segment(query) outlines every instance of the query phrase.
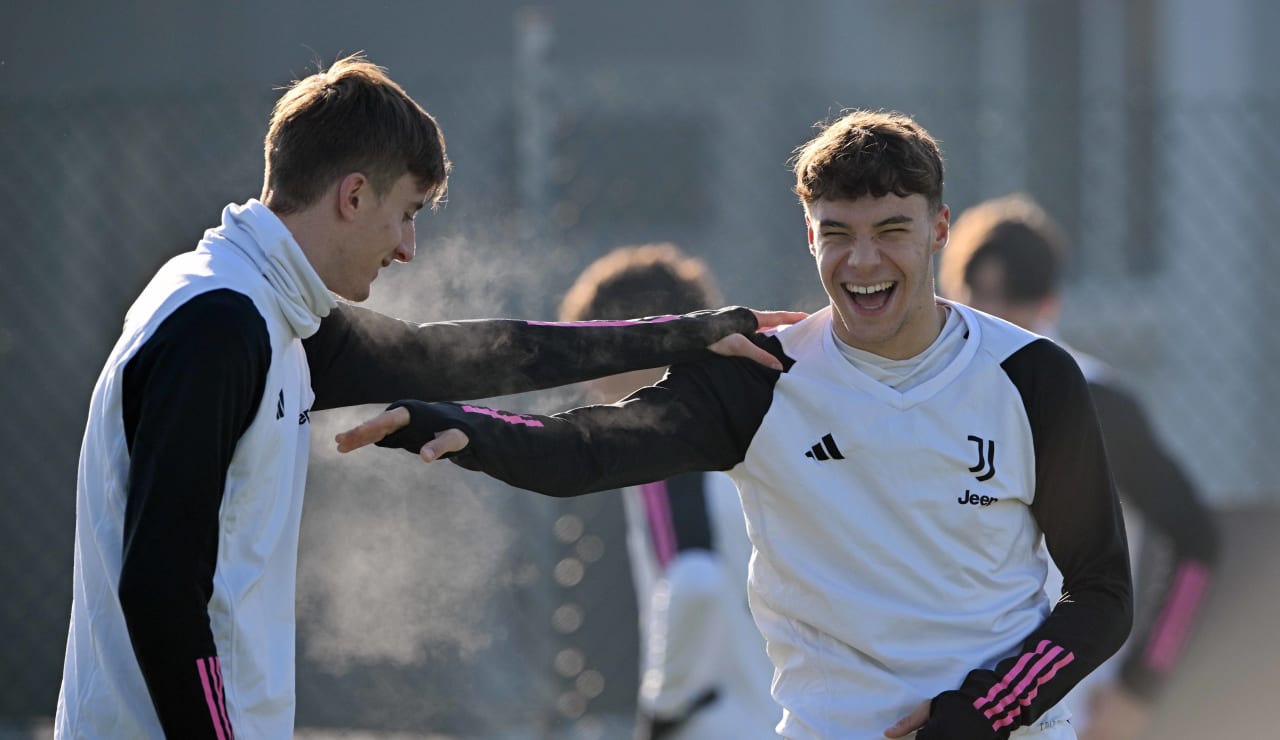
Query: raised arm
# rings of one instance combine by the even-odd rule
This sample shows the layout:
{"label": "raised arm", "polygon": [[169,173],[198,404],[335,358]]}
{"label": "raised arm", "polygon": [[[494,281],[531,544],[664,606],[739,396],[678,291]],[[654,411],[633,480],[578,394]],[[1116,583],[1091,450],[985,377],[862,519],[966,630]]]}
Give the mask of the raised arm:
{"label": "raised arm", "polygon": [[683,471],[728,469],[740,462],[768,406],[769,390],[779,373],[742,359],[717,358],[674,367],[658,385],[644,388],[616,404],[583,407],[551,416],[525,415],[466,404],[405,401],[395,404],[390,412],[338,436],[339,450],[344,452],[371,443],[420,453],[426,444],[447,431],[462,443],[432,449],[455,452],[449,456],[460,466],[485,473],[514,486],[553,496],[570,496],[664,479]]}
{"label": "raised arm", "polygon": [[631,370],[659,367],[713,356],[709,349],[724,354],[751,354],[758,362],[777,362],[740,335],[801,318],[805,314],[788,312],[757,312],[742,307],[625,321],[558,323],[496,319],[415,324],[344,303],[323,320],[320,331],[304,341],[316,394],[315,410],[368,403],[384,403],[403,398],[430,400],[484,398],[552,387]]}

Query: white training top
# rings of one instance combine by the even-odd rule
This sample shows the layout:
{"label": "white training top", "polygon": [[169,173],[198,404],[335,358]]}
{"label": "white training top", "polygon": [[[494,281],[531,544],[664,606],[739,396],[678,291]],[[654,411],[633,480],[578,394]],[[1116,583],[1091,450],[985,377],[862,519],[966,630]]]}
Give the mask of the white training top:
{"label": "white training top", "polygon": [[[829,308],[758,342],[784,364],[781,373],[740,359],[713,359],[672,367],[663,380],[615,404],[577,408],[549,417],[450,404],[405,402],[411,425],[383,444],[415,451],[437,431],[455,427],[468,434],[469,444],[451,460],[538,493],[568,496],[669,478],[693,470],[726,470],[738,487],[754,554],[748,582],[751,608],[775,669],[773,696],[785,711],[776,732],[786,737],[872,739],[927,700],[932,700],[931,728],[952,737],[1069,736],[1068,709],[1059,703],[1070,689],[1121,645],[1131,626],[1132,597],[1123,522],[1085,379],[1069,354],[1050,341],[963,306],[948,303],[964,322],[963,345],[931,378],[900,392],[852,367],[834,345]],[[1047,562],[1043,543],[1061,569],[1069,598],[1052,605],[1044,590]]]}
{"label": "white training top", "polygon": [[271,360],[258,413],[235,447],[220,512],[218,548],[209,616],[222,676],[210,675],[207,692],[213,722],[221,711],[237,736],[248,738],[288,738],[293,734],[295,629],[294,614],[297,545],[310,440],[308,415],[314,396],[301,339],[314,333],[335,303],[282,222],[261,203],[224,209],[222,228],[209,230],[197,250],[174,257],[159,271],[128,312],[123,331],[93,391],[78,473],[72,615],[54,733],[61,738],[143,738],[163,735],[129,637],[118,596],[129,463],[121,410],[123,371],[129,360],[170,313],[196,295],[227,287],[250,298],[263,317],[270,337]]}

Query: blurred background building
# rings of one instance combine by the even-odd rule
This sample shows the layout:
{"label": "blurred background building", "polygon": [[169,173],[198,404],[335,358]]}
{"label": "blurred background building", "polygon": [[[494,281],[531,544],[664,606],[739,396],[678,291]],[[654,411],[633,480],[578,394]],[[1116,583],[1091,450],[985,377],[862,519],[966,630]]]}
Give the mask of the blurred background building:
{"label": "blurred background building", "polygon": [[[573,274],[616,244],[671,240],[709,262],[732,303],[813,310],[822,305],[785,162],[818,121],[846,107],[896,108],[914,116],[942,140],[948,165],[947,199],[954,213],[985,197],[1025,189],[1062,220],[1074,244],[1065,338],[1116,365],[1137,383],[1157,425],[1221,516],[1227,549],[1214,605],[1150,736],[1191,740],[1228,735],[1264,721],[1265,698],[1280,686],[1280,647],[1268,636],[1280,609],[1268,574],[1280,558],[1272,538],[1280,475],[1274,419],[1280,407],[1279,287],[1280,121],[1280,6],[1267,0],[698,0],[447,3],[403,0],[234,3],[65,1],[6,5],[0,30],[0,482],[0,729],[17,737],[47,722],[56,701],[69,607],[76,462],[89,393],[129,303],[165,258],[191,248],[225,204],[259,194],[262,141],[277,88],[347,53],[364,50],[440,120],[455,167],[446,207],[420,218],[418,258],[379,281],[370,306],[418,321],[504,315],[550,319]],[[358,411],[318,415],[299,583],[298,727],[314,736],[627,737],[635,690],[635,606],[625,560],[620,502],[608,496],[557,502],[504,488],[448,466],[425,469],[383,450],[339,460],[329,440]],[[577,402],[571,389],[513,401],[544,411]]]}

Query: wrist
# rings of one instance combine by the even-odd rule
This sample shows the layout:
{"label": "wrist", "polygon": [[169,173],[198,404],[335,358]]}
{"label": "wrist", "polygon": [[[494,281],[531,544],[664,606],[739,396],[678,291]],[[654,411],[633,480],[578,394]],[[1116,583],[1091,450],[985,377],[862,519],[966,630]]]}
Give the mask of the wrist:
{"label": "wrist", "polygon": [[929,720],[917,735],[918,740],[999,740],[1008,734],[994,729],[993,722],[974,706],[973,698],[954,690],[941,693],[932,700]]}

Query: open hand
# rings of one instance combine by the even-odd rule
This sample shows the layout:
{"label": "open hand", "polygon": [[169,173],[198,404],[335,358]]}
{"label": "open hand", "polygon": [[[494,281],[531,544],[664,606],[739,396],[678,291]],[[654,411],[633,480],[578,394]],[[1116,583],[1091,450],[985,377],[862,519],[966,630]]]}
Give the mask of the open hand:
{"label": "open hand", "polygon": [[408,425],[410,421],[410,414],[407,408],[399,407],[382,413],[377,416],[362,423],[355,427],[340,433],[335,436],[338,451],[343,454],[380,441],[390,434]]}
{"label": "open hand", "polygon": [[[411,418],[408,409],[401,406],[381,413],[377,416],[335,436],[338,452],[346,453],[383,440],[389,435],[407,426]],[[420,449],[419,455],[426,462],[432,462],[447,453],[461,450],[467,446],[469,439],[465,433],[457,429],[450,429],[438,433]]]}
{"label": "open hand", "polygon": [[[708,346],[710,350],[723,356],[743,357],[775,370],[783,370],[781,363],[771,354],[755,344],[743,334],[735,334],[723,338]],[[807,317],[808,313],[792,311],[759,311],[752,309],[758,323],[758,331],[764,331],[781,326],[795,323]]]}

